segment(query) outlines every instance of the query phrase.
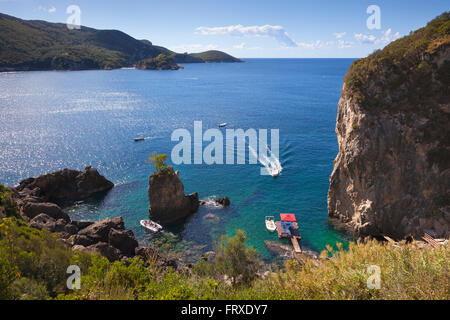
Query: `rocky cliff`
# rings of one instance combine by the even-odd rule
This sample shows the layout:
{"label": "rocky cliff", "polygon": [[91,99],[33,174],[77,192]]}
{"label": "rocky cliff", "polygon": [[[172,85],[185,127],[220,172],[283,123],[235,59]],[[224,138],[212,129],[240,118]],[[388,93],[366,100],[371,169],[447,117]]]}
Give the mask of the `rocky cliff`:
{"label": "rocky cliff", "polygon": [[449,13],[447,12],[420,29],[363,59],[354,62],[347,74],[339,103],[336,128],[339,150],[330,179],[328,198],[329,216],[339,219],[347,224],[359,235],[386,235],[397,238],[408,236],[420,237],[426,232],[436,237],[450,237],[450,231],[450,78],[450,30]]}
{"label": "rocky cliff", "polygon": [[149,199],[149,218],[164,224],[172,224],[180,221],[198,210],[199,204],[198,194],[196,192],[185,197],[184,190],[184,186],[179,176],[178,171],[174,172],[172,167],[170,167],[163,173],[155,173],[149,177],[148,197]]}

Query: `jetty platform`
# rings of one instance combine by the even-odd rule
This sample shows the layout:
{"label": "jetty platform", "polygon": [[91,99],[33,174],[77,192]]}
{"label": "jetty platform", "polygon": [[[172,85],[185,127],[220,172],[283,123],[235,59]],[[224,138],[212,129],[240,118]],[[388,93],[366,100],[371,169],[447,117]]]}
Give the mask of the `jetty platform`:
{"label": "jetty platform", "polygon": [[288,221],[292,224],[292,228],[290,228],[289,232],[285,232],[285,228],[283,228],[282,223],[282,221],[277,221],[276,224],[278,236],[278,238],[283,239],[290,239],[294,249],[295,254],[296,253],[301,253],[302,251],[300,246],[299,241],[301,238],[297,222]]}

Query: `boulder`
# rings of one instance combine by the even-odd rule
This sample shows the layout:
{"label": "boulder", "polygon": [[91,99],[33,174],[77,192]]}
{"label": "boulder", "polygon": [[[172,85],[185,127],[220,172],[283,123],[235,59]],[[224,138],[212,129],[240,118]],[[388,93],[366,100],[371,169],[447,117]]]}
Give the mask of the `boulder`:
{"label": "boulder", "polygon": [[39,214],[43,213],[51,217],[56,220],[61,219],[66,221],[70,221],[69,217],[57,204],[47,202],[41,203],[28,202],[23,205],[22,209],[22,213],[28,218],[32,219]]}
{"label": "boulder", "polygon": [[285,259],[292,259],[293,257],[293,250],[291,246],[283,244],[278,242],[267,240],[265,240],[264,243],[268,251],[272,254],[276,256],[278,256]]}
{"label": "boulder", "polygon": [[73,235],[77,233],[78,232],[78,228],[74,224],[70,223],[66,225],[65,224],[64,231],[67,232],[69,234]]}
{"label": "boulder", "polygon": [[60,219],[56,220],[55,224],[55,228],[54,232],[65,232],[65,227],[67,223],[68,222],[63,219]]}
{"label": "boulder", "polygon": [[38,197],[48,202],[54,202],[75,201],[84,199],[92,196],[97,193],[109,190],[115,185],[97,172],[97,170],[88,166],[84,171],[80,171],[65,169],[48,174],[42,175],[37,178],[31,178],[24,180],[15,188],[20,194]]}
{"label": "boulder", "polygon": [[135,250],[138,246],[138,243],[131,230],[122,230],[110,229],[108,239],[109,237],[109,244],[114,247],[120,250],[123,255],[130,257],[135,254]]}
{"label": "boulder", "polygon": [[77,235],[79,234],[70,236],[68,240],[72,246],[77,245],[81,245],[87,247],[94,244],[98,242],[97,239],[88,237],[84,235]]}
{"label": "boulder", "polygon": [[81,245],[74,245],[73,247],[72,245],[72,250],[76,250],[84,252],[88,251],[87,250],[87,248],[85,246]]}
{"label": "boulder", "polygon": [[149,260],[157,256],[158,255],[156,251],[153,247],[147,246],[140,246],[135,248],[135,255],[140,257],[145,261]]}
{"label": "boulder", "polygon": [[223,206],[229,206],[231,203],[228,197],[222,197],[224,198],[220,198],[216,200],[216,204],[217,203]]}
{"label": "boulder", "polygon": [[122,217],[117,217],[115,218],[109,218],[95,222],[87,227],[81,230],[78,234],[80,235],[84,235],[99,242],[99,241],[103,242],[108,243],[108,239],[110,230],[113,229],[120,230],[124,230],[124,223]]}
{"label": "boulder", "polygon": [[72,225],[73,224],[80,230],[81,230],[95,223],[93,222],[95,221],[72,221]]}
{"label": "boulder", "polygon": [[184,193],[184,187],[178,173],[173,171],[173,168],[169,167],[164,173],[155,173],[149,177],[148,197],[149,199],[149,218],[157,221],[163,224],[171,224],[176,223],[184,219],[192,213],[196,212],[199,205],[198,194],[196,193],[186,196]]}
{"label": "boulder", "polygon": [[120,259],[121,256],[120,251],[107,243],[103,242],[100,242],[93,245],[86,247],[86,251],[89,252],[93,253],[97,253],[105,257],[111,262],[115,261]]}
{"label": "boulder", "polygon": [[199,205],[210,205],[208,204],[218,205],[223,207],[228,206],[232,203],[231,202],[228,197],[223,197],[216,200],[201,200],[199,201]]}
{"label": "boulder", "polygon": [[40,230],[46,230],[52,232],[56,231],[55,230],[55,219],[43,213],[40,213],[31,220],[29,226]]}

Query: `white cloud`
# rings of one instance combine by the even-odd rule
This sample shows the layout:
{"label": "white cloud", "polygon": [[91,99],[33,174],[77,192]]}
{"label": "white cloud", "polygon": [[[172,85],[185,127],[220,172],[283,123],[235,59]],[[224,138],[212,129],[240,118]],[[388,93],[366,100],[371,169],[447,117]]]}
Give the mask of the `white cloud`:
{"label": "white cloud", "polygon": [[342,39],[346,34],[346,32],[343,32],[339,33],[333,33],[333,34],[336,38],[337,39]]}
{"label": "white cloud", "polygon": [[287,33],[282,26],[262,25],[264,26],[254,26],[232,25],[233,26],[217,27],[205,27],[201,26],[196,29],[197,33],[205,35],[228,35],[240,37],[269,37],[275,39],[284,46],[289,47],[297,47],[296,43]]}
{"label": "white cloud", "polygon": [[214,50],[218,48],[218,46],[213,44],[204,45],[202,44],[183,44],[185,45],[170,46],[169,49],[176,52],[181,52],[196,53],[210,50]]}
{"label": "white cloud", "polygon": [[315,40],[317,41],[307,42],[298,42],[296,43],[298,47],[300,47],[308,49],[314,49],[321,48],[325,46],[329,46],[334,44],[335,43],[331,41],[327,42],[323,42],[320,40]]}
{"label": "white cloud", "polygon": [[245,43],[240,43],[242,44],[234,45],[233,48],[238,49],[242,49],[247,46],[246,45]]}
{"label": "white cloud", "polygon": [[400,38],[401,36],[399,32],[397,32],[394,34],[392,33],[392,29],[389,28],[386,32],[384,32],[382,37],[381,40],[382,41],[386,43],[389,43]]}
{"label": "white cloud", "polygon": [[377,38],[373,35],[367,35],[360,33],[361,34],[356,34],[354,35],[355,39],[359,41],[361,43],[370,44],[374,44],[377,40]]}
{"label": "white cloud", "polygon": [[39,5],[38,10],[41,11],[47,12],[50,13],[54,13],[56,12],[56,8],[53,6],[49,7],[51,8],[44,7],[46,6]]}
{"label": "white cloud", "polygon": [[346,41],[341,39],[339,39],[338,42],[338,47],[341,48],[349,48],[353,47],[353,42]]}
{"label": "white cloud", "polygon": [[390,30],[390,28],[384,32],[382,32],[382,37],[378,38],[374,35],[357,34],[354,35],[355,39],[359,41],[360,43],[369,44],[387,44],[400,38],[401,36],[399,32],[393,33],[391,28]]}

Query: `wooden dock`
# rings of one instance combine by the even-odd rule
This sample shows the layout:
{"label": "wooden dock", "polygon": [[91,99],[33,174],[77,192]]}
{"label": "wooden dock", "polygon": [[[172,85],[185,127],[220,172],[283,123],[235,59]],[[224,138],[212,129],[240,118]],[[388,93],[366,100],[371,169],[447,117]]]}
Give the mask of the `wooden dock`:
{"label": "wooden dock", "polygon": [[292,237],[290,238],[292,243],[292,244],[294,248],[294,252],[297,253],[301,253],[302,251],[298,241],[300,239],[297,237]]}
{"label": "wooden dock", "polygon": [[295,222],[292,223],[293,227],[293,234],[289,234],[285,233],[281,224],[281,221],[276,221],[277,232],[278,234],[278,238],[283,239],[289,238],[294,248],[294,252],[296,253],[300,253],[302,252],[301,248],[299,244],[299,241],[301,238],[299,231],[298,224]]}

